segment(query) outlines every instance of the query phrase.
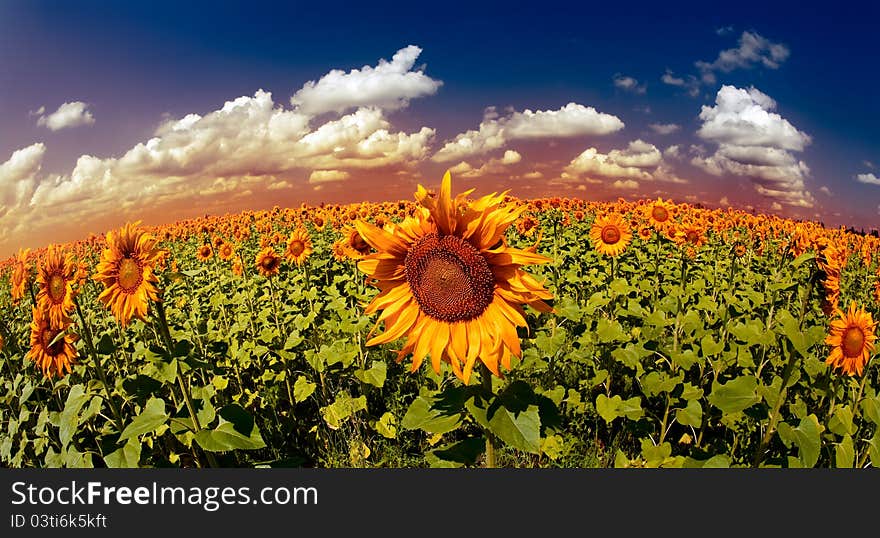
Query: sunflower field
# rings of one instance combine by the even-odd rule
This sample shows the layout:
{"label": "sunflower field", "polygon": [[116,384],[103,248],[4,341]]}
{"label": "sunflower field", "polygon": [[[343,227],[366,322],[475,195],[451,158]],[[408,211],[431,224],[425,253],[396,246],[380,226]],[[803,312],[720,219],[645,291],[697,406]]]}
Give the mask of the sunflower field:
{"label": "sunflower field", "polygon": [[455,194],[448,172],[435,192],[420,186],[413,201],[279,208],[147,226],[137,222],[73,243],[20,252],[0,265],[0,467],[868,467],[880,465],[880,400],[874,320],[880,311],[880,241],[876,236],[732,209],[710,209],[661,199],[602,203],[569,198],[517,199],[504,193],[472,198],[472,191]]}

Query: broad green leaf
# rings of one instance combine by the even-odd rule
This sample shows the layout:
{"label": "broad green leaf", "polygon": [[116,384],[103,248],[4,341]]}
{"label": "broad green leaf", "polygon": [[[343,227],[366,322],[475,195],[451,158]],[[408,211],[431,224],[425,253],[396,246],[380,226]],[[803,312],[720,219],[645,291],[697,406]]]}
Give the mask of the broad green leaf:
{"label": "broad green leaf", "polygon": [[233,424],[221,419],[220,423],[214,430],[203,430],[196,433],[194,437],[195,441],[204,449],[208,451],[217,452],[239,449],[257,449],[264,448],[266,445],[257,427],[253,428],[249,436],[245,436],[238,432]]}
{"label": "broad green leaf", "polygon": [[632,420],[638,420],[643,416],[644,412],[641,406],[641,397],[637,396],[624,401],[619,395],[615,395],[610,398],[603,394],[599,394],[595,402],[596,410],[605,421],[610,423],[615,419],[619,417],[624,416]]}
{"label": "broad green leaf", "polygon": [[129,439],[124,446],[105,456],[104,460],[108,468],[135,468],[139,467],[139,462],[142,446],[139,440],[133,437]]}
{"label": "broad green leaf", "polygon": [[293,390],[294,394],[294,398],[297,403],[304,401],[314,392],[317,386],[315,383],[309,382],[307,378],[301,375],[297,379],[294,384]]}
{"label": "broad green leaf", "polygon": [[429,433],[436,434],[442,434],[453,430],[457,428],[461,421],[461,413],[457,412],[449,414],[437,409],[433,409],[431,400],[422,396],[418,396],[410,405],[405,415],[402,420],[401,425],[404,429],[420,429]]}
{"label": "broad green leaf", "polygon": [[755,377],[751,376],[741,376],[723,384],[715,382],[711,392],[708,397],[709,403],[718,408],[725,413],[734,413],[742,411],[746,409],[759,401],[759,397],[757,393],[757,381]]}
{"label": "broad green leaf", "polygon": [[165,403],[162,399],[154,397],[147,401],[146,405],[139,415],[136,416],[125,428],[119,438],[120,442],[137,436],[145,433],[152,432],[167,421],[169,417],[165,410]]}
{"label": "broad green leaf", "polygon": [[854,463],[855,456],[853,440],[850,435],[845,435],[841,443],[837,444],[835,451],[835,467],[840,468],[852,468]]}
{"label": "broad green leaf", "polygon": [[854,433],[853,420],[853,414],[848,405],[837,407],[828,423],[828,429],[835,434],[842,436],[850,435]]}
{"label": "broad green leaf", "polygon": [[345,420],[359,411],[367,409],[367,404],[366,397],[362,395],[354,399],[346,393],[342,393],[332,404],[321,408],[321,413],[328,426],[332,429],[338,429]]}
{"label": "broad green leaf", "polygon": [[688,403],[686,408],[676,410],[676,420],[681,424],[687,426],[691,426],[695,428],[700,428],[702,421],[702,407],[698,400],[691,400]]}
{"label": "broad green leaf", "polygon": [[84,385],[78,384],[71,387],[63,410],[60,417],[59,438],[63,447],[66,448],[79,426],[79,414],[82,407],[91,396],[85,393]]}
{"label": "broad green leaf", "polygon": [[467,465],[474,465],[485,451],[486,447],[486,439],[483,437],[472,437],[430,451],[426,454],[426,458],[432,467],[459,467]]}
{"label": "broad green leaf", "polygon": [[799,426],[792,430],[794,437],[794,443],[799,447],[798,458],[805,467],[814,467],[818,460],[821,449],[821,442],[820,435],[823,429],[819,423],[817,417],[813,414],[811,414],[801,420]]}
{"label": "broad green leaf", "polygon": [[381,361],[374,361],[370,369],[366,370],[356,370],[355,375],[360,381],[374,386],[380,389],[384,384],[386,379],[387,367],[386,363]]}
{"label": "broad green leaf", "polygon": [[394,414],[390,412],[385,412],[376,423],[375,426],[376,431],[386,438],[393,439],[397,437],[397,420]]}

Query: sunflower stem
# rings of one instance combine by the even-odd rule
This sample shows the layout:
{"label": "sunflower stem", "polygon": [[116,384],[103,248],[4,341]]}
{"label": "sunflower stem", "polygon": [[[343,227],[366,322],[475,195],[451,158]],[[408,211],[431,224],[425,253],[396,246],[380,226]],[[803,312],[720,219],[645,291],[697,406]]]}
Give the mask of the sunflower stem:
{"label": "sunflower stem", "polygon": [[271,277],[267,277],[269,285],[270,292],[274,318],[276,329],[278,333],[279,338],[281,338],[283,334],[279,320],[276,296],[273,282]]}
{"label": "sunflower stem", "polygon": [[79,318],[82,324],[84,340],[88,352],[91,356],[94,362],[96,371],[105,391],[107,399],[114,417],[118,431],[121,433],[124,428],[121,413],[110,391],[108,381],[99,356],[94,346],[90,325],[84,316],[80,305],[78,299],[74,298],[73,301]]}
{"label": "sunflower stem", "polygon": [[[164,297],[160,295],[159,300],[155,302],[157,315],[161,334],[164,340],[169,355],[173,354],[174,347],[167,321],[164,305]],[[196,433],[201,432],[202,427],[196,413],[191,394],[188,387],[182,377],[178,367],[176,375],[177,381],[182,392],[187,409],[193,424],[193,428]],[[213,454],[205,449],[205,453],[209,466],[215,468],[219,466]]]}
{"label": "sunflower stem", "polygon": [[[495,436],[488,428],[484,428],[484,435],[486,439],[486,451],[485,468],[497,468],[495,444]],[[481,383],[483,390],[489,395],[493,395],[492,384],[492,373],[485,364],[480,361],[479,368],[480,369]]]}

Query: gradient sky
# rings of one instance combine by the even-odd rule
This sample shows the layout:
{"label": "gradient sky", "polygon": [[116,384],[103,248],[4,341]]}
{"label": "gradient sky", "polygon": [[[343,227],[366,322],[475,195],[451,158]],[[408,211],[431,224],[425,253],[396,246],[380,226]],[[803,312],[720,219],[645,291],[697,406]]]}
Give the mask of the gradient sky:
{"label": "gradient sky", "polygon": [[600,5],[542,2],[527,6],[481,3],[360,3],[353,5],[252,2],[95,2],[1,1],[0,6],[0,257],[23,248],[76,239],[137,219],[156,224],[207,214],[307,203],[410,199],[416,184],[436,185],[448,167],[458,188],[477,187],[477,194],[506,189],[521,197],[561,195],[601,200],[663,197],[715,207],[725,205],[871,230],[880,223],[880,152],[876,21],[880,6],[831,4],[819,12],[780,2],[739,3],[732,10],[703,3],[604,3]]}

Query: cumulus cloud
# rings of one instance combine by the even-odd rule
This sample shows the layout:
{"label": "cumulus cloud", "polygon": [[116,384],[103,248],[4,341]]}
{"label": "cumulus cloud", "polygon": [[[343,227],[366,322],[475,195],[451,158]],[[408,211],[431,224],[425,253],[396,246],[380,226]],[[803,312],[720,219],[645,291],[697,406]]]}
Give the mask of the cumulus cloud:
{"label": "cumulus cloud", "polygon": [[478,168],[475,168],[464,160],[449,169],[452,174],[466,178],[475,178],[489,175],[505,173],[508,166],[518,163],[522,160],[522,156],[518,152],[511,150],[506,150],[504,154],[501,158],[495,158],[491,159]]}
{"label": "cumulus cloud", "polygon": [[38,115],[37,125],[46,127],[52,131],[57,131],[62,129],[95,124],[95,119],[91,111],[88,109],[89,105],[80,101],[62,103],[56,111],[48,115],[45,115],[45,107],[41,107],[32,115]]}
{"label": "cumulus cloud", "polygon": [[601,153],[594,147],[588,148],[572,160],[565,168],[562,175],[563,179],[572,180],[584,179],[589,180],[613,179],[618,180],[629,180],[685,182],[671,171],[664,161],[660,151],[652,144],[640,140],[636,140],[629,143],[625,149],[614,149],[607,153]]}
{"label": "cumulus cloud", "polygon": [[447,142],[432,158],[435,162],[447,162],[489,152],[503,147],[510,141],[518,140],[548,138],[562,138],[589,135],[606,135],[624,128],[624,123],[616,116],[599,112],[593,108],[571,102],[558,110],[540,110],[534,111],[527,109],[522,112],[512,112],[500,118],[493,107],[489,108],[477,130],[469,130],[456,136],[453,140]]}
{"label": "cumulus cloud", "polygon": [[347,180],[352,176],[348,171],[332,170],[315,170],[310,174],[309,183],[315,184],[320,183],[334,182]]}
{"label": "cumulus cloud", "polygon": [[698,96],[700,92],[700,81],[692,75],[688,75],[687,79],[675,76],[672,70],[666,69],[665,73],[661,76],[661,81],[665,84],[682,88],[692,97]]}
{"label": "cumulus cloud", "polygon": [[646,87],[644,84],[640,85],[637,79],[617,73],[613,78],[613,83],[616,88],[629,92],[641,95],[646,93]]}
{"label": "cumulus cloud", "polygon": [[708,84],[715,84],[715,71],[727,73],[737,69],[748,69],[758,65],[771,69],[776,69],[791,55],[788,47],[781,43],[775,43],[756,33],[744,31],[740,37],[737,47],[721,51],[714,62],[697,61],[695,65],[700,71],[704,82]]}
{"label": "cumulus cloud", "polygon": [[639,183],[634,180],[617,180],[613,182],[612,187],[616,189],[621,189],[633,190],[639,188]]}
{"label": "cumulus cloud", "polygon": [[725,85],[718,91],[714,107],[703,106],[699,116],[703,123],[696,133],[701,139],[719,144],[716,151],[709,156],[702,146],[691,147],[696,154],[690,163],[715,176],[732,175],[746,177],[751,180],[757,192],[789,205],[805,207],[812,207],[814,203],[813,195],[806,189],[804,179],[811,173],[807,164],[797,159],[791,152],[801,152],[811,141],[810,136],[800,131],[780,115],[771,111],[776,108],[776,101],[755,88],[743,89]]}
{"label": "cumulus cloud", "polygon": [[865,173],[863,174],[859,174],[855,177],[857,181],[862,183],[876,185],[880,185],[880,179],[872,173]]}
{"label": "cumulus cloud", "polygon": [[832,196],[832,192],[828,186],[822,185],[818,190],[824,194],[828,196]]}
{"label": "cumulus cloud", "polygon": [[341,70],[332,70],[317,81],[309,81],[291,97],[291,104],[302,114],[317,115],[327,112],[341,113],[349,109],[361,107],[376,107],[388,110],[394,110],[406,107],[411,99],[435,94],[443,82],[430,78],[420,69],[413,70],[416,60],[423,50],[419,47],[410,45],[397,51],[390,62],[381,58],[376,66],[364,66],[360,69],[353,69],[347,73]]}
{"label": "cumulus cloud", "polygon": [[649,128],[655,133],[661,135],[668,135],[676,132],[680,130],[680,126],[674,123],[666,124],[653,123],[649,124]]}

